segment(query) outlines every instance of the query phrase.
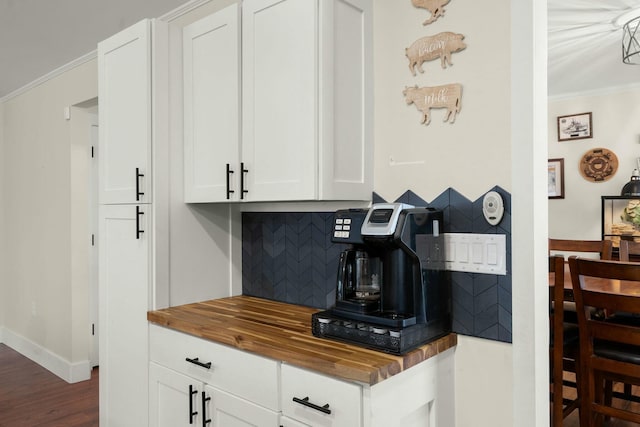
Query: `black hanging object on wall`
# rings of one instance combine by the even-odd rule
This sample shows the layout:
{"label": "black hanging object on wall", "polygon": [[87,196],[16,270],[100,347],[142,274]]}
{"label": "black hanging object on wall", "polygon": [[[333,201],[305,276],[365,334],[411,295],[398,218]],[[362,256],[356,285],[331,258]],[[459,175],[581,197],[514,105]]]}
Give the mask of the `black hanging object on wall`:
{"label": "black hanging object on wall", "polygon": [[640,196],[640,172],[638,169],[634,169],[630,178],[630,181],[626,183],[623,187],[621,191],[621,196]]}

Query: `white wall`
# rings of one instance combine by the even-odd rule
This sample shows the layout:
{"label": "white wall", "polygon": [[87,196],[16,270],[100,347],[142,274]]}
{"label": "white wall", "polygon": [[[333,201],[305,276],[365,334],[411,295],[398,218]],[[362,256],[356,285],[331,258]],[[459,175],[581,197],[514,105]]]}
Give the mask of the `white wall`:
{"label": "white wall", "polygon": [[[375,190],[385,198],[392,199],[409,187],[429,201],[450,185],[472,200],[498,184],[510,190],[510,92],[508,83],[510,78],[510,28],[509,1],[503,0],[491,6],[491,14],[487,13],[486,5],[476,1],[460,0],[446,5],[446,15],[425,28],[421,23],[429,15],[425,10],[414,8],[410,2],[375,1],[374,25],[375,95]],[[454,124],[442,123],[445,109],[434,109],[430,126],[420,125],[421,117],[414,105],[406,105],[402,92],[405,86],[434,86],[449,83],[461,83],[463,87],[462,108]],[[412,77],[404,49],[420,37],[436,34],[444,30],[463,34],[468,48],[452,55],[453,66],[446,69],[441,68],[439,59],[424,63],[425,73]]]}
{"label": "white wall", "polygon": [[[550,99],[548,113],[549,120],[548,151],[549,158],[564,158],[565,198],[549,200],[549,236],[555,238],[578,239],[601,239],[601,195],[619,195],[624,184],[629,181],[632,170],[636,167],[636,160],[640,155],[640,121],[636,119],[640,114],[640,86],[597,94],[588,94],[560,99]],[[599,147],[606,148],[614,152],[619,159],[619,167],[617,172],[610,180],[600,183],[589,182],[582,177],[578,168],[580,160],[586,151]],[[559,142],[557,138],[557,117],[584,112],[592,112],[593,130],[593,138]]]}
{"label": "white wall", "polygon": [[96,61],[92,60],[4,102],[3,108],[4,132],[4,153],[0,176],[3,197],[1,229],[6,250],[2,257],[5,267],[1,280],[3,288],[5,342],[10,331],[12,340],[36,352],[32,356],[53,359],[53,364],[58,366],[67,364],[72,367],[87,360],[88,355],[87,345],[89,329],[86,311],[77,312],[78,303],[74,301],[74,291],[87,286],[86,282],[74,283],[72,246],[73,220],[77,206],[73,206],[72,181],[72,125],[63,115],[64,108],[97,96],[97,82]]}
{"label": "white wall", "polygon": [[[485,3],[472,0],[457,0],[446,5],[446,16],[425,27],[421,24],[428,16],[428,12],[413,7],[410,1],[374,1],[375,151],[374,189],[385,199],[392,201],[409,188],[429,202],[450,186],[473,201],[497,184],[511,191],[511,114],[510,4],[508,0],[492,3],[490,15]],[[513,426],[512,399],[513,384],[511,345],[460,336],[456,354],[456,426]],[[415,106],[406,104],[402,92],[406,85],[432,86],[457,82],[463,85],[462,108],[454,124],[443,123],[444,109],[432,110],[431,125],[421,125],[421,117]],[[405,48],[419,38],[449,30],[464,34],[468,48],[452,55],[453,67],[442,70],[439,60],[424,63],[425,73],[414,78],[409,71]]]}

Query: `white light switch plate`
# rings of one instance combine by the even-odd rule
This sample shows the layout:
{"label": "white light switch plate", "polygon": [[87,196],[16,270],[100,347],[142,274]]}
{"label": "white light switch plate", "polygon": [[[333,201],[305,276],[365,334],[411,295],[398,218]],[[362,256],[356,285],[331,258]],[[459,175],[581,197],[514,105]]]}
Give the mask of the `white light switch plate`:
{"label": "white light switch plate", "polygon": [[506,236],[502,234],[479,234],[457,233],[444,233],[446,256],[445,264],[447,270],[487,274],[506,275]]}

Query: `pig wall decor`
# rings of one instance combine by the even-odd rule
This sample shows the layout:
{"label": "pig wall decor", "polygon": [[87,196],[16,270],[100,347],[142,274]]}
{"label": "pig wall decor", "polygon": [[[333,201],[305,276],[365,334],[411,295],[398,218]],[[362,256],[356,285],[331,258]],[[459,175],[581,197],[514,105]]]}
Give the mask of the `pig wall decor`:
{"label": "pig wall decor", "polygon": [[427,125],[430,123],[430,110],[433,108],[446,108],[447,110],[443,122],[447,122],[454,123],[457,114],[461,109],[462,85],[457,83],[447,85],[428,87],[419,87],[416,85],[412,87],[405,87],[403,94],[408,105],[414,104],[422,114],[423,119],[421,123]]}
{"label": "pig wall decor", "polygon": [[441,66],[444,70],[448,65],[451,66],[451,54],[463,50],[467,47],[463,41],[464,35],[451,32],[442,32],[433,36],[429,36],[418,39],[409,47],[405,49],[405,54],[409,61],[409,68],[413,75],[416,76],[416,66],[420,73],[425,73],[421,65],[425,62],[440,58],[441,62]]}
{"label": "pig wall decor", "polygon": [[417,8],[422,8],[428,10],[431,14],[430,18],[423,22],[423,25],[427,25],[433,22],[443,15],[445,11],[444,6],[450,2],[450,0],[412,0],[412,4]]}

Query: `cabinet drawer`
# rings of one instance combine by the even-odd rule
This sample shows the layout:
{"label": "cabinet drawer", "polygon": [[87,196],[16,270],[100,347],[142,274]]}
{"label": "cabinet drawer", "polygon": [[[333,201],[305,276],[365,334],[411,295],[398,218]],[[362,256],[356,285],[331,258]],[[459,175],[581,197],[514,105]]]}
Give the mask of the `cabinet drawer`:
{"label": "cabinet drawer", "polygon": [[[284,364],[281,368],[282,394],[282,408],[283,416],[312,426],[351,427],[361,426],[362,418],[362,387],[353,383],[346,382]],[[330,415],[298,401],[301,400],[319,407],[325,407],[330,411]]]}
{"label": "cabinet drawer", "polygon": [[[279,410],[278,401],[278,362],[179,332],[151,324],[149,329],[150,337],[150,360],[220,389],[239,396],[270,409]],[[209,368],[187,361],[187,357],[205,365],[211,363]]]}

